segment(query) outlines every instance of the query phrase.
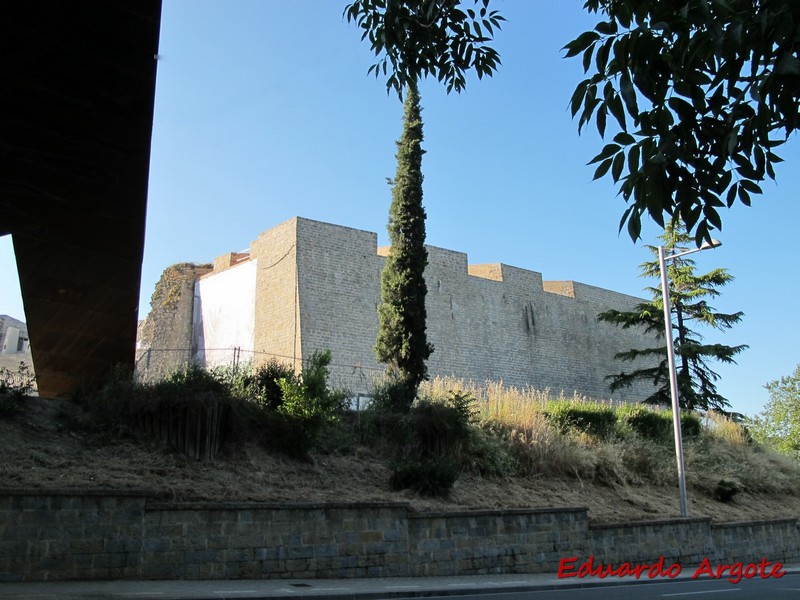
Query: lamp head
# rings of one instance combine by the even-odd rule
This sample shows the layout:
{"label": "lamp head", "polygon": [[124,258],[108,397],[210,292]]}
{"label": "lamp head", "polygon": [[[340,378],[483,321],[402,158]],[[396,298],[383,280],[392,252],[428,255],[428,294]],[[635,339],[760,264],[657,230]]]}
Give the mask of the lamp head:
{"label": "lamp head", "polygon": [[700,248],[701,250],[705,250],[710,248],[714,248],[718,247],[722,245],[722,244],[723,243],[716,239],[712,239],[710,242],[706,241],[702,244]]}

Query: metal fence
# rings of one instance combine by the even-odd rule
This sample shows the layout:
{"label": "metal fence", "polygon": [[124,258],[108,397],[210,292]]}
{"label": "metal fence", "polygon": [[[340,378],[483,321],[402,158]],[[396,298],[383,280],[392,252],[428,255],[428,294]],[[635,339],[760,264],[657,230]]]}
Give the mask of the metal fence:
{"label": "metal fence", "polygon": [[[145,348],[137,349],[135,371],[138,380],[142,382],[152,382],[164,378],[174,371],[196,365],[211,369],[219,367],[245,368],[262,364],[274,360],[299,372],[302,367],[301,358],[248,350],[238,347],[227,348],[207,349],[198,352],[192,349],[167,349]],[[369,393],[375,381],[383,377],[384,368],[354,364],[338,363],[334,361],[328,367],[330,388],[347,390],[353,397],[363,396]]]}

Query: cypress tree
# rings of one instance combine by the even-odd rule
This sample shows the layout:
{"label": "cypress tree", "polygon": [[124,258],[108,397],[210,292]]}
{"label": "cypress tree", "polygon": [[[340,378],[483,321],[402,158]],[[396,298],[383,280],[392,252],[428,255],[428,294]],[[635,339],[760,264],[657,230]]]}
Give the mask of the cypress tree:
{"label": "cypress tree", "polygon": [[[746,349],[746,345],[733,346],[702,343],[703,337],[691,328],[695,323],[725,331],[741,320],[743,312],[729,314],[717,312],[706,300],[720,295],[718,288],[732,281],[733,277],[726,269],[718,268],[701,275],[695,273],[694,261],[682,256],[667,263],[679,399],[680,407],[688,409],[723,409],[729,405],[727,399],[717,393],[715,382],[720,378],[709,366],[708,361],[713,360],[735,364],[734,356]],[[614,358],[629,362],[642,358],[658,361],[654,366],[608,376],[612,392],[641,380],[650,381],[658,388],[644,402],[668,405],[671,400],[667,357],[664,332],[662,289],[658,285],[646,288],[653,300],[638,305],[631,311],[607,311],[598,315],[598,319],[624,327],[643,327],[663,342],[659,345],[644,349],[634,349],[616,354]],[[680,223],[668,223],[660,238],[668,256],[687,250],[691,238]],[[661,278],[658,259],[641,264],[642,277]],[[646,246],[657,257],[658,247]]]}
{"label": "cypress tree", "polygon": [[427,264],[427,251],[425,247],[425,211],[422,204],[422,187],[423,177],[421,172],[423,131],[417,84],[413,81],[407,85],[404,107],[403,133],[397,144],[397,166],[395,178],[391,180],[392,196],[388,225],[391,246],[381,277],[381,301],[378,307],[379,327],[375,350],[378,360],[387,365],[389,373],[400,386],[399,410],[407,411],[410,407],[419,385],[428,376],[425,362],[434,349],[426,338],[426,313],[425,300],[427,293],[424,271]]}

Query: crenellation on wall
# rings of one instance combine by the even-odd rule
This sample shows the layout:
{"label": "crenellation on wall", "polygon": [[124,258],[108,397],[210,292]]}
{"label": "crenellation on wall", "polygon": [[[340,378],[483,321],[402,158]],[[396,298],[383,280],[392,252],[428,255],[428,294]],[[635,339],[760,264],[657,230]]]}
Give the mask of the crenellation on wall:
{"label": "crenellation on wall", "polygon": [[575,298],[575,282],[566,280],[562,281],[548,280],[543,282],[543,290],[549,293],[571,298]]}
{"label": "crenellation on wall", "polygon": [[499,265],[502,276],[502,280],[508,288],[518,295],[526,297],[534,293],[540,293],[543,289],[543,281],[541,273],[524,269],[501,263]]}
{"label": "crenellation on wall", "polygon": [[250,252],[229,252],[214,258],[213,265],[213,269],[212,273],[204,275],[203,277],[213,274],[217,274],[223,271],[250,259]]}
{"label": "crenellation on wall", "polygon": [[503,281],[502,265],[499,263],[492,263],[488,264],[468,264],[468,274],[474,277],[496,281]]}

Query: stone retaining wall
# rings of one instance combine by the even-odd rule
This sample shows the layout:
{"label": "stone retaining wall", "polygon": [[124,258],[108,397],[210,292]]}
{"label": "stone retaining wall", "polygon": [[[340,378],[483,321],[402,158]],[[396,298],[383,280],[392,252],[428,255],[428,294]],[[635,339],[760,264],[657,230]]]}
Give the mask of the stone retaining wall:
{"label": "stone retaining wall", "polygon": [[800,560],[800,536],[796,519],[746,523],[714,524],[708,519],[668,520],[619,525],[589,526],[586,508],[494,510],[419,514],[411,512],[406,504],[388,503],[348,504],[296,504],[228,503],[179,504],[159,502],[143,493],[0,490],[0,581],[20,581],[120,579],[328,578],[555,572],[562,557],[594,558],[596,563],[651,562],[663,556],[668,563],[696,564],[705,557],[717,562],[769,560],[787,562]]}

